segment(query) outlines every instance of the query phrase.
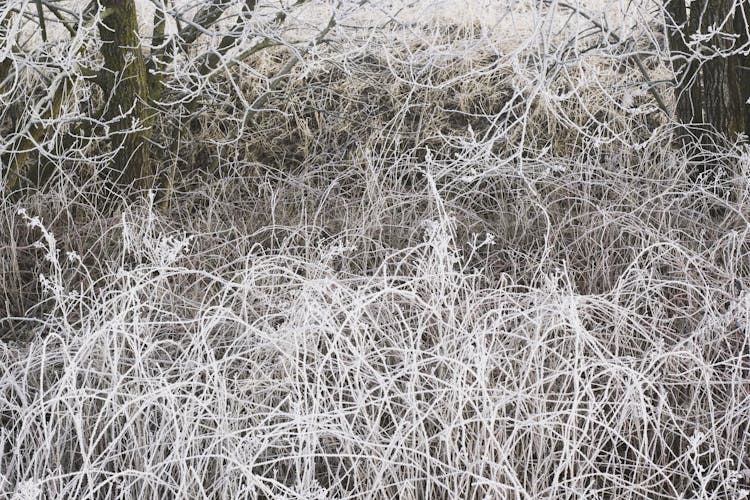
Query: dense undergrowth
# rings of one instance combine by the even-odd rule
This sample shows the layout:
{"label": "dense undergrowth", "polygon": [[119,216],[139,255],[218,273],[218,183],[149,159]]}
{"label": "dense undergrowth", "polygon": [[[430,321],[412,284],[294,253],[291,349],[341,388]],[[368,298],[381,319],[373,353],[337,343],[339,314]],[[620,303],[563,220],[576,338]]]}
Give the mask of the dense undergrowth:
{"label": "dense undergrowth", "polygon": [[[749,229],[750,155],[745,144],[723,144],[709,155],[672,146],[675,127],[659,113],[643,89],[620,84],[641,76],[604,48],[552,68],[533,42],[549,20],[546,12],[529,13],[541,27],[510,40],[487,26],[431,23],[384,29],[366,40],[342,37],[318,63],[305,66],[237,138],[232,107],[198,118],[184,132],[173,198],[168,207],[147,195],[141,202],[109,201],[106,210],[89,200],[101,199],[101,183],[61,172],[44,191],[6,198],[0,208],[0,280],[5,308],[0,328],[0,498],[644,498],[743,498],[750,488]],[[696,176],[707,161],[723,169],[721,175]],[[272,54],[259,54],[255,66],[280,64]],[[663,71],[655,47],[654,72]],[[258,92],[249,78],[243,92]]]}

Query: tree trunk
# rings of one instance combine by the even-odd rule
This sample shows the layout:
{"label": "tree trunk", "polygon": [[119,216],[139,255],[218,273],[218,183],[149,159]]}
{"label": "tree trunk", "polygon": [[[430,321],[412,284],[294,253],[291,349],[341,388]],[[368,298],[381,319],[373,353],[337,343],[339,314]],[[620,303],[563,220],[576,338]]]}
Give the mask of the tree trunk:
{"label": "tree trunk", "polygon": [[[10,22],[11,15],[13,14],[12,11],[3,16],[0,20],[0,40],[4,40],[9,41],[8,25]],[[0,84],[1,85],[8,75],[12,66],[11,57],[7,57],[0,60]],[[0,91],[3,90],[1,86],[0,87]]]}
{"label": "tree trunk", "polygon": [[[38,123],[30,127],[28,135],[23,137],[14,148],[15,152],[3,155],[1,163],[8,166],[5,179],[5,191],[9,192],[16,188],[23,174],[22,169],[31,152],[36,148],[36,144],[40,141],[46,131],[46,127],[42,124]],[[63,77],[51,95],[49,104],[47,110],[42,114],[42,118],[47,119],[52,119],[56,118],[64,101],[72,89],[73,81],[68,77]],[[36,176],[36,169],[31,169],[35,171],[31,176]]]}
{"label": "tree trunk", "polygon": [[[733,56],[716,57],[706,62],[702,72],[703,80],[705,120],[712,125],[720,132],[732,137],[741,132],[745,132],[745,102],[748,97],[742,98],[739,68],[740,64],[739,56]],[[701,32],[705,33],[710,26],[718,27],[722,32],[730,34],[735,32],[733,5],[733,0],[708,0],[701,24]],[[731,50],[733,42],[727,36],[715,36],[708,44],[707,50],[709,54]]]}
{"label": "tree trunk", "polygon": [[667,22],[667,32],[673,67],[676,79],[675,95],[676,107],[676,117],[682,124],[701,123],[703,118],[700,86],[700,82],[696,83],[699,75],[699,66],[697,61],[691,61],[689,57],[689,51],[686,41],[693,31],[691,27],[695,19],[688,20],[685,0],[668,0],[666,7],[668,17]]}
{"label": "tree trunk", "polygon": [[[676,118],[683,124],[707,123],[721,133],[733,138],[739,133],[750,133],[750,110],[746,102],[750,96],[750,72],[747,68],[750,61],[750,55],[725,55],[739,47],[748,48],[748,24],[750,20],[750,7],[733,0],[692,0],[688,8],[685,0],[668,0],[665,6],[669,42],[677,84],[675,88]],[[715,35],[700,48],[700,55],[705,58],[702,64],[689,55],[696,50],[688,48],[687,43],[691,36],[698,33],[704,35],[709,32],[709,27],[718,30],[719,34]]]}
{"label": "tree trunk", "polygon": [[746,4],[741,4],[735,13],[735,33],[739,34],[738,44],[747,47],[745,56],[737,56],[738,62],[738,78],[740,85],[741,99],[744,98],[745,120],[745,133],[750,138],[750,106],[747,102],[750,97],[750,5]]}
{"label": "tree trunk", "polygon": [[153,180],[153,172],[150,162],[150,140],[152,119],[147,107],[149,89],[143,53],[141,48],[136,8],[134,0],[101,0],[103,7],[112,11],[99,25],[100,36],[103,43],[101,51],[104,58],[103,86],[108,103],[105,108],[104,119],[115,121],[111,131],[113,146],[118,149],[108,176],[113,183],[141,188],[149,188]]}
{"label": "tree trunk", "polygon": [[[667,31],[675,76],[676,119],[683,124],[676,137],[676,145],[688,150],[693,167],[689,173],[693,181],[711,188],[719,199],[729,195],[717,153],[716,136],[707,130],[706,126],[733,141],[740,134],[750,135],[750,107],[747,103],[750,93],[749,56],[741,53],[748,50],[748,24],[750,20],[750,6],[746,6],[746,1],[724,0],[665,0]],[[688,47],[687,41],[698,33],[704,41],[699,47]],[[723,206],[710,208],[716,214],[723,214]]]}

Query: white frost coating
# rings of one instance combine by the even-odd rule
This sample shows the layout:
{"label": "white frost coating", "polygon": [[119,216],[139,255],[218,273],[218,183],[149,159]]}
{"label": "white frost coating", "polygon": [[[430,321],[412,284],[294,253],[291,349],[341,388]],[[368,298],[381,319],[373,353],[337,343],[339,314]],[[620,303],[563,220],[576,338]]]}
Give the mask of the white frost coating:
{"label": "white frost coating", "polygon": [[[303,53],[306,42],[329,18],[332,1],[290,11],[285,29],[253,28],[210,77],[196,77],[194,54],[170,68],[155,133],[160,171],[176,170],[173,203],[166,209],[152,196],[133,203],[108,195],[99,170],[108,163],[108,124],[95,121],[95,136],[62,148],[73,126],[101,103],[93,85],[79,77],[56,118],[44,118],[50,82],[97,65],[96,29],[65,44],[55,39],[49,63],[37,51],[14,56],[14,72],[1,94],[0,154],[13,151],[19,137],[44,119],[50,125],[27,164],[46,158],[54,169],[48,189],[0,199],[0,489],[8,498],[405,498],[744,498],[750,488],[746,430],[750,408],[749,343],[750,307],[750,152],[744,144],[719,145],[711,156],[673,148],[673,124],[660,114],[629,55],[642,54],[652,82],[670,103],[670,69],[653,2],[577,3],[629,42],[614,44],[560,4],[542,6],[536,1],[415,2],[385,28],[354,29],[377,21],[378,27],[404,4],[377,2],[358,8],[346,2],[328,39]],[[289,44],[239,61],[236,54],[265,35]],[[723,167],[724,178],[695,180],[694,165],[710,159]],[[275,88],[272,75],[297,55],[299,65]],[[181,104],[200,98],[192,126],[172,127],[192,111]],[[268,97],[250,125],[243,118],[260,94]],[[219,43],[206,35],[195,53]],[[106,195],[114,208],[96,205]]]}

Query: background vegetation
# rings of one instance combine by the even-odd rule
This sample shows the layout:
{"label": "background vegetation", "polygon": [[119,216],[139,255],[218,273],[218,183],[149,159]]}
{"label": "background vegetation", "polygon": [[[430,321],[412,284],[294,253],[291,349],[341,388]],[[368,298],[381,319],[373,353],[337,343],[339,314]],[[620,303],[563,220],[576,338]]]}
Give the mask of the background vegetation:
{"label": "background vegetation", "polygon": [[0,4],[0,151],[3,193],[0,207],[0,498],[644,498],[745,498],[750,490],[749,213],[750,153],[739,116],[747,116],[748,7],[740,2],[513,2],[349,1],[147,3],[39,1]]}

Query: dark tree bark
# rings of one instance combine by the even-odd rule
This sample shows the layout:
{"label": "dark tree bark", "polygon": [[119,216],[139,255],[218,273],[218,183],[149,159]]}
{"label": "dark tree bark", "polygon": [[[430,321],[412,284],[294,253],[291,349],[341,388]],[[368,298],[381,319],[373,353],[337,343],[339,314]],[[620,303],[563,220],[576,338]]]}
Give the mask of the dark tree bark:
{"label": "dark tree bark", "polygon": [[[742,52],[748,50],[748,26],[750,18],[750,7],[745,0],[665,0],[666,26],[675,77],[676,120],[683,124],[676,136],[676,146],[687,149],[692,165],[690,175],[693,181],[710,188],[721,199],[730,194],[726,187],[724,171],[719,160],[716,132],[734,141],[740,133],[750,137],[750,106],[746,103],[750,97],[750,73],[747,69],[750,57]],[[700,35],[700,46],[687,46],[693,35]],[[723,214],[723,206],[708,208],[713,214]]]}
{"label": "dark tree bark", "polygon": [[[702,71],[703,76],[705,121],[713,125],[718,131],[733,137],[736,133],[744,132],[745,122],[745,102],[748,97],[742,98],[739,68],[739,56],[714,57],[706,63]],[[706,33],[711,26],[720,27],[721,31],[733,34],[735,29],[733,6],[733,0],[702,0],[704,11],[701,24],[701,32]],[[727,37],[719,36],[714,36],[706,47],[708,54],[714,54],[731,49],[734,42]]]}
{"label": "dark tree bark", "polygon": [[[683,125],[705,123],[731,138],[740,133],[750,134],[750,110],[747,101],[750,96],[750,73],[747,69],[750,56],[741,54],[727,55],[734,49],[748,46],[748,23],[750,19],[750,7],[734,0],[691,0],[688,10],[685,0],[668,0],[665,6],[669,43],[673,58],[673,67],[677,83],[675,89],[676,117]],[[708,35],[710,27],[719,31],[700,48],[700,56],[707,59],[701,63],[690,55],[696,51],[688,47],[687,42],[693,34]]]}
{"label": "dark tree bark", "polygon": [[[748,106],[747,101],[750,97],[750,49],[748,49],[747,54],[743,56],[737,56],[738,62],[737,72],[740,85],[741,98],[745,99],[744,105],[745,113],[745,132],[750,138],[750,106]],[[735,24],[735,33],[739,34],[738,43],[742,46],[746,46],[750,47],[750,4],[744,3],[737,9],[734,20]]]}
{"label": "dark tree bark", "polygon": [[691,24],[688,18],[685,0],[668,0],[666,7],[667,15],[667,32],[670,49],[673,59],[673,68],[677,83],[675,88],[676,116],[679,121],[686,124],[695,123],[700,123],[703,119],[700,84],[695,85],[699,75],[698,62],[690,60],[686,37],[691,33]]}
{"label": "dark tree bark", "polygon": [[[101,0],[104,9],[111,9],[111,13],[103,19],[99,26],[99,32],[103,43],[101,51],[104,58],[105,68],[101,79],[105,96],[109,100],[105,110],[105,119],[116,120],[113,129],[113,146],[119,149],[109,173],[110,180],[123,186],[149,187],[153,177],[153,171],[150,162],[150,148],[151,120],[147,105],[149,89],[144,58],[140,42],[138,22],[134,0]],[[139,122],[139,131],[132,131],[134,119]]]}

